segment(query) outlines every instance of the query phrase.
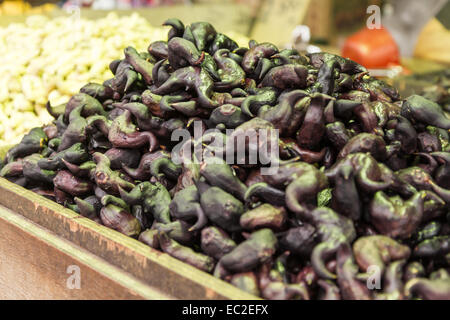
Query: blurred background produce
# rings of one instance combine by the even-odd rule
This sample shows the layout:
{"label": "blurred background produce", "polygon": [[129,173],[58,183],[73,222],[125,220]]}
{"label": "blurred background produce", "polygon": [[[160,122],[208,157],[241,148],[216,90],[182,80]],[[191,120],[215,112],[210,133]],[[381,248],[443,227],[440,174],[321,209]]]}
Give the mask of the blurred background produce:
{"label": "blurred background produce", "polygon": [[19,16],[25,14],[40,14],[54,10],[57,8],[57,5],[53,3],[45,3],[36,6],[32,6],[29,2],[14,0],[8,0],[0,3],[0,16]]}

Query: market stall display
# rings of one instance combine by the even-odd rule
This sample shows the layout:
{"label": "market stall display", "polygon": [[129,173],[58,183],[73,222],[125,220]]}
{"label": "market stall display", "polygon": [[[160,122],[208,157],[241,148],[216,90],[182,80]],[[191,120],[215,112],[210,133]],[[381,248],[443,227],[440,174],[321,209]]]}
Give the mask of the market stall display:
{"label": "market stall display", "polygon": [[49,12],[56,9],[58,7],[52,3],[46,3],[42,5],[33,7],[27,2],[20,0],[7,0],[0,3],[0,16],[11,16],[27,14],[42,14],[46,12]]}
{"label": "market stall display", "polygon": [[[292,49],[281,50],[272,44],[249,41],[249,47],[242,47],[208,23],[200,22],[186,26],[178,19],[170,19],[164,24],[171,27],[167,41],[153,41],[145,52],[130,46],[124,49],[124,57],[108,64],[114,77],[101,83],[87,83],[66,104],[47,104],[47,109],[55,118],[52,124],[34,128],[8,152],[0,175],[81,214],[226,281],[250,293],[268,299],[450,299],[450,277],[444,268],[449,262],[449,236],[447,207],[450,202],[449,139],[450,122],[439,105],[418,95],[402,100],[395,89],[370,76],[364,67],[348,59],[325,53],[303,55]],[[259,136],[256,144],[244,142],[246,152],[259,151],[257,164],[235,157],[234,142],[256,130],[278,130],[279,138],[266,141]],[[171,134],[179,130],[194,134],[183,146],[200,148],[200,155],[211,154],[215,162],[199,161],[197,152],[186,158],[185,148],[177,150]],[[372,267],[376,267],[387,286],[381,291],[371,291],[366,284]],[[279,157],[260,156],[267,144],[274,144]],[[276,164],[276,174],[263,174],[263,169]],[[227,163],[221,155],[230,153],[234,161]],[[193,133],[195,125],[200,125],[200,137]],[[226,129],[236,129],[229,137],[224,134]],[[225,141],[221,147],[212,143],[217,140]]]}

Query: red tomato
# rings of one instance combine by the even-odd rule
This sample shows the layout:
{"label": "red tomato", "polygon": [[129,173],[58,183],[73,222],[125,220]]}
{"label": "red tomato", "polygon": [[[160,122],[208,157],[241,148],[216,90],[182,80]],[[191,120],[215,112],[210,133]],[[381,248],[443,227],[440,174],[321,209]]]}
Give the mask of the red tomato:
{"label": "red tomato", "polygon": [[345,57],[355,61],[369,69],[373,69],[386,68],[390,66],[400,64],[400,58],[398,46],[388,31],[383,27],[379,29],[370,29],[366,28],[349,37],[344,44],[342,55]]}

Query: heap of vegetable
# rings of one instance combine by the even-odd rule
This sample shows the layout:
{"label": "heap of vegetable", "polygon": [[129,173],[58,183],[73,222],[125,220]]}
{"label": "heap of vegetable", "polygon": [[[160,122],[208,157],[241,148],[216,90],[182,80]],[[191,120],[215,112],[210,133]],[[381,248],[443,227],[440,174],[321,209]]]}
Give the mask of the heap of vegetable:
{"label": "heap of vegetable", "polygon": [[[249,48],[242,47],[208,23],[200,22],[186,26],[176,18],[164,23],[171,26],[167,41],[152,42],[145,53],[128,46],[124,51],[125,57],[109,64],[114,77],[102,84],[88,83],[64,105],[46,105],[56,120],[50,125],[30,131],[19,144],[8,152],[1,175],[111,228],[143,242],[253,294],[269,299],[450,299],[450,230],[448,208],[450,201],[450,155],[449,136],[450,122],[440,106],[417,95],[401,100],[395,89],[371,77],[365,68],[354,62],[332,54],[318,53],[305,56],[294,50],[281,50],[272,44],[250,41]],[[268,162],[228,164],[210,144],[211,128],[226,141],[225,150],[239,136],[252,129],[278,129],[281,137],[276,141],[279,151],[279,167],[275,174],[261,175]],[[217,157],[215,162],[176,162],[172,153],[176,144],[170,137],[178,128],[193,131],[194,121],[200,121],[204,136],[191,138],[189,145],[200,146]],[[373,290],[369,283],[377,273],[382,287]],[[246,148],[256,150],[263,145],[247,143]],[[226,137],[225,129],[241,129]]]}

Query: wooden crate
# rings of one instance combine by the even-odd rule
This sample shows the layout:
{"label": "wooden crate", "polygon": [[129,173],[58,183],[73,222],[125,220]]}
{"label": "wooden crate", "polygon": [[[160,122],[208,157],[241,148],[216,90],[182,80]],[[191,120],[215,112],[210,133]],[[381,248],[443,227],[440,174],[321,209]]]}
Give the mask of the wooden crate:
{"label": "wooden crate", "polygon": [[[54,202],[1,178],[0,179],[0,299],[258,299],[233,286],[133,239],[92,221]],[[80,289],[66,284],[73,284],[69,278],[74,275],[74,268],[79,268],[80,282]]]}

